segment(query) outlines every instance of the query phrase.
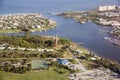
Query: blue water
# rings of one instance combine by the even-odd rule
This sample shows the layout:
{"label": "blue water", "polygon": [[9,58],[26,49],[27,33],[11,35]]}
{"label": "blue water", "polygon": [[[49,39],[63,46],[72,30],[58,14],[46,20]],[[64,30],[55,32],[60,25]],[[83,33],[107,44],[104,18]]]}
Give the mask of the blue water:
{"label": "blue water", "polygon": [[[71,19],[67,19],[62,17],[56,16],[54,16],[47,13],[52,12],[57,12],[74,11],[82,11],[92,9],[100,5],[120,5],[120,0],[0,0],[0,14],[2,15],[7,14],[24,13],[41,13],[45,16],[54,20],[57,22],[57,26],[55,29],[49,30],[46,32],[35,32],[32,34],[37,35],[57,35],[60,37],[65,37],[70,39],[75,42],[82,42],[85,44],[84,46],[94,51],[99,55],[116,60],[120,62],[120,47],[112,44],[107,41],[102,38],[109,35],[105,33],[104,30],[110,30],[110,28],[109,27],[105,27],[98,25],[95,24],[91,22],[89,22],[85,24],[81,24],[77,23]],[[7,34],[10,35],[16,35],[16,33],[11,33],[13,34]],[[25,33],[20,33],[18,34],[22,35]]]}

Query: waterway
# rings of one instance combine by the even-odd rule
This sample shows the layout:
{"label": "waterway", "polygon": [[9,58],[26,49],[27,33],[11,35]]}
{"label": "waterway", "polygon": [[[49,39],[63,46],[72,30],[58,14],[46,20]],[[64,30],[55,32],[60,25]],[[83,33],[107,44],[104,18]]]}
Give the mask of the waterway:
{"label": "waterway", "polygon": [[[103,39],[103,37],[105,37],[109,35],[105,32],[108,30],[110,30],[110,27],[105,27],[98,25],[97,25],[90,21],[85,24],[81,24],[77,23],[73,20],[72,19],[68,19],[61,17],[48,14],[50,12],[57,12],[74,11],[82,11],[92,9],[100,5],[120,5],[120,0],[0,0],[0,14],[2,15],[7,14],[24,13],[41,13],[45,16],[51,19],[56,21],[57,23],[57,25],[55,29],[52,29],[45,32],[34,32],[31,34],[36,35],[52,35],[50,36],[58,35],[59,37],[63,37],[68,38],[75,42],[80,43],[84,43],[84,46],[92,50],[98,54],[99,55],[115,60],[120,62],[120,46],[118,46],[114,45]],[[24,35],[24,33],[18,33],[20,34],[14,33],[10,33],[6,35]]]}

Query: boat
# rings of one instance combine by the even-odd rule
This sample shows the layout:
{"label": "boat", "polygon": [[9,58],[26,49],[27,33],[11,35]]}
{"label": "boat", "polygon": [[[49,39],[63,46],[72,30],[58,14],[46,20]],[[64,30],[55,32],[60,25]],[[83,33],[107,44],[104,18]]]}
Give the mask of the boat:
{"label": "boat", "polygon": [[81,24],[85,24],[87,22],[84,21],[80,21]]}
{"label": "boat", "polygon": [[108,37],[104,37],[105,40],[110,40],[110,38]]}
{"label": "boat", "polygon": [[76,43],[79,45],[84,45],[84,43]]}

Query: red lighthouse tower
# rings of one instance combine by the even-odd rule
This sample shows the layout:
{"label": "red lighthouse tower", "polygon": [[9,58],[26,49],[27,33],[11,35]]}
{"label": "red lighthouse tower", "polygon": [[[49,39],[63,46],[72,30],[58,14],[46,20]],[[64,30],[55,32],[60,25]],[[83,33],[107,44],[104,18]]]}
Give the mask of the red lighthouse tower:
{"label": "red lighthouse tower", "polygon": [[58,43],[58,38],[56,34],[55,36],[55,45],[59,44]]}

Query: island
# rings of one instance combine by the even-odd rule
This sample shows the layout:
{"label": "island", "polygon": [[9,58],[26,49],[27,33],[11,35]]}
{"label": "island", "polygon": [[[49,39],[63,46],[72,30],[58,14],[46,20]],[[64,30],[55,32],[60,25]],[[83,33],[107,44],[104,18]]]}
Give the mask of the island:
{"label": "island", "polygon": [[116,62],[106,58],[104,58],[95,54],[95,53],[88,49],[78,45],[70,40],[65,38],[61,38],[56,35],[54,36],[40,36],[32,35],[28,33],[25,33],[30,35],[31,36],[26,35],[24,36],[0,36],[0,80],[32,80],[56,80],[54,79],[61,80],[94,80],[98,79],[117,80],[119,79],[120,72],[119,67],[120,69],[120,64]]}
{"label": "island", "polygon": [[106,26],[107,26],[111,27],[111,31],[107,31],[109,35],[109,36],[103,38],[105,39],[116,45],[120,45],[120,7],[115,5],[111,5],[109,6],[100,6],[92,10],[85,11],[81,11],[71,12],[73,11],[69,12],[64,12],[56,14],[57,15],[62,16],[66,18],[71,18],[75,20],[75,21],[81,23],[79,24],[84,24],[88,21],[91,21],[99,25]]}
{"label": "island", "polygon": [[23,14],[16,14],[2,15],[0,17],[0,33],[16,32],[27,31],[33,31],[31,32],[38,31],[45,31],[49,29],[54,28],[56,26],[56,22],[47,18],[43,17],[41,14],[37,13],[25,13]]}

